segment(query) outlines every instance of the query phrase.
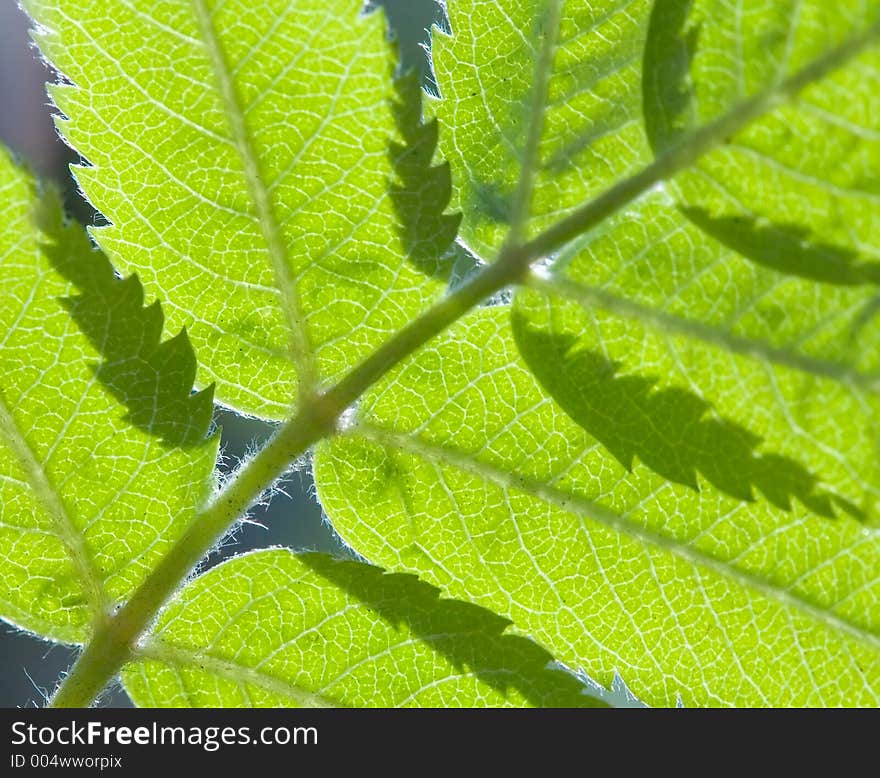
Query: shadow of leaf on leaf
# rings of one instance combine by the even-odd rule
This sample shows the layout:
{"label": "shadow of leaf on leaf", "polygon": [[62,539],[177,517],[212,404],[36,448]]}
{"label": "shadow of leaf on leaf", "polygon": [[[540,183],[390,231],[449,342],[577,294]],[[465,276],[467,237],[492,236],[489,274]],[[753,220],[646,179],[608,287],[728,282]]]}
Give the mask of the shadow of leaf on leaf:
{"label": "shadow of leaf on leaf", "polygon": [[817,477],[797,461],[775,453],[759,451],[763,438],[742,426],[715,413],[711,404],[691,391],[678,387],[657,388],[658,377],[623,372],[621,364],[579,344],[577,336],[540,332],[515,313],[514,330],[518,347],[537,378],[564,411],[612,454],[622,466],[631,471],[636,459],[664,478],[699,492],[698,474],[724,494],[749,503],[756,499],[755,489],[776,507],[791,511],[793,497],[819,516],[837,518],[835,506],[863,522],[864,512],[847,500],[823,490]]}
{"label": "shadow of leaf on leaf", "polygon": [[[782,273],[829,284],[848,286],[880,283],[880,263],[860,261],[858,252],[849,247],[833,245],[818,238],[809,225],[780,222],[757,217],[743,205],[731,215],[717,215],[705,203],[685,200],[679,204],[680,211],[694,224],[716,241],[754,262]],[[700,22],[693,16],[693,0],[658,0],[652,11],[643,64],[643,110],[648,138],[655,155],[661,154],[684,139],[698,124],[697,103],[693,81],[692,64],[699,47]],[[741,174],[734,168],[730,169],[731,178]]]}
{"label": "shadow of leaf on leaf", "polygon": [[715,217],[700,208],[684,206],[680,208],[693,223],[717,240],[757,263],[788,275],[794,275],[825,283],[847,286],[867,284],[880,284],[880,262],[860,262],[856,251],[815,241],[806,228],[799,225],[780,223],[758,224],[754,219],[743,216]]}
{"label": "shadow of leaf on leaf", "polygon": [[84,229],[77,223],[65,222],[57,193],[48,189],[34,215],[43,236],[41,249],[55,270],[75,286],[78,293],[60,300],[94,348],[100,352],[103,361],[93,367],[96,377],[127,410],[125,419],[145,432],[158,437],[168,446],[187,447],[201,444],[207,436],[213,409],[213,385],[199,392],[193,391],[197,362],[186,330],[163,342],[162,337],[164,317],[158,300],[144,308],[144,290],[136,275],[120,280],[105,254],[93,247]]}
{"label": "shadow of leaf on leaf", "polygon": [[424,275],[449,280],[455,259],[448,253],[455,240],[461,220],[461,213],[450,214],[444,213],[450,202],[452,191],[452,179],[449,163],[433,164],[438,140],[438,124],[436,120],[422,122],[422,92],[417,72],[412,71],[395,79],[396,97],[392,105],[395,120],[403,143],[392,140],[388,147],[388,155],[393,167],[395,181],[390,184],[390,195],[397,219],[397,231],[408,261]]}
{"label": "shadow of leaf on leaf", "polygon": [[652,8],[644,53],[642,87],[643,111],[648,138],[655,153],[664,151],[689,130],[694,128],[694,99],[690,77],[691,66],[697,49],[700,30],[699,24],[688,25],[693,0],[657,0]]}
{"label": "shadow of leaf on leaf", "polygon": [[514,688],[533,705],[547,707],[602,707],[604,703],[584,693],[586,686],[571,673],[554,667],[551,654],[527,638],[505,633],[510,624],[507,619],[474,604],[441,598],[439,590],[410,574],[387,573],[381,568],[367,566],[360,562],[341,560],[322,554],[308,553],[299,556],[300,560],[316,573],[367,606],[391,625],[405,625],[412,633],[463,671],[474,673],[480,680],[504,694]]}

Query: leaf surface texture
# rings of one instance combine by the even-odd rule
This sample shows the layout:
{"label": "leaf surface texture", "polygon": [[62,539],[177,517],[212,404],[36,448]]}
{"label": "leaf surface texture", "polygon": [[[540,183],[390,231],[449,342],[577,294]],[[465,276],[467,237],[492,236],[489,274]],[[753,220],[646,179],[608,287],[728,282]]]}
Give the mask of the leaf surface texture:
{"label": "leaf surface texture", "polygon": [[131,594],[183,530],[211,489],[218,439],[206,439],[211,408],[210,395],[190,395],[196,365],[185,335],[160,344],[161,312],[156,304],[145,309],[138,279],[117,280],[103,255],[93,250],[81,227],[62,225],[59,200],[50,192],[38,197],[31,179],[4,155],[0,156],[0,198],[5,219],[0,235],[0,281],[5,293],[0,315],[0,523],[2,617],[41,635],[69,642],[84,642],[94,621],[107,617],[114,606]]}
{"label": "leaf surface texture", "polygon": [[393,575],[360,562],[336,560],[321,554],[298,555],[276,548],[236,557],[189,584],[166,610],[140,661],[131,664],[123,673],[125,687],[138,704],[150,707],[271,707],[294,706],[422,707],[533,705],[583,707],[601,704],[584,694],[584,685],[568,672],[551,667],[551,656],[529,640],[505,633],[506,620],[468,603],[438,599],[438,591],[410,575]]}
{"label": "leaf surface texture", "polygon": [[[592,435],[547,395],[520,356],[503,307],[474,312],[367,396],[345,437],[321,447],[316,465],[319,496],[341,535],[369,559],[390,569],[414,571],[450,596],[469,599],[508,618],[565,662],[607,685],[615,670],[628,679],[635,695],[649,704],[673,705],[679,693],[685,705],[759,705],[876,704],[879,688],[880,551],[875,532],[837,508],[823,489],[848,489],[853,504],[872,500],[874,482],[837,471],[830,482],[765,477],[766,469],[751,462],[748,429],[711,414],[690,416],[692,428],[677,429],[675,413],[692,412],[695,400],[662,386],[644,406],[649,381],[618,376],[606,365],[603,377],[610,385],[588,393],[610,412],[620,403],[658,411],[654,418],[631,418],[666,425],[646,435],[678,435],[672,448],[680,460],[658,461],[636,447],[640,430],[618,426],[610,439],[594,426]],[[801,396],[797,373],[777,388],[793,395],[788,414],[790,442],[760,449],[760,456],[787,477],[818,466],[818,459],[804,461],[798,434],[829,450],[828,435],[838,435],[839,453],[826,450],[829,475],[844,450],[864,419],[856,405],[830,423],[822,399],[834,402],[842,395],[834,382],[819,383]],[[723,457],[706,470],[697,454],[703,436],[720,442],[751,471],[725,470]],[[659,376],[671,357],[647,336],[646,365],[656,360]],[[611,340],[622,349],[639,347],[625,326]],[[747,378],[755,386],[768,385],[767,374],[755,369]]]}
{"label": "leaf surface texture", "polygon": [[[393,84],[394,51],[385,39],[382,14],[360,16],[361,0],[330,4],[310,0],[274,0],[256,8],[249,2],[113,0],[107,4],[32,2],[26,5],[43,28],[38,40],[43,51],[72,83],[54,86],[51,95],[69,120],[59,123],[66,138],[92,165],[75,171],[84,192],[113,225],[93,232],[118,268],[139,272],[148,291],[167,300],[169,328],[187,327],[200,360],[199,385],[215,382],[218,401],[266,418],[285,419],[299,393],[311,393],[358,362],[444,289],[442,256],[454,236],[456,218],[440,216],[450,195],[442,168],[431,169],[432,139],[420,132],[420,111],[411,109]],[[422,174],[413,176],[413,156]]]}

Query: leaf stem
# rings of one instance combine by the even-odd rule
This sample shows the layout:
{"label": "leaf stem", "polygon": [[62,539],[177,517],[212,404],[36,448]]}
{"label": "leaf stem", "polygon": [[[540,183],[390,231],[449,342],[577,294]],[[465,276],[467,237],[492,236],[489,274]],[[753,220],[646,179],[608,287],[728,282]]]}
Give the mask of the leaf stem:
{"label": "leaf stem", "polygon": [[50,702],[53,707],[84,707],[91,704],[131,655],[136,643],[166,602],[206,554],[258,498],[282,475],[291,462],[303,454],[315,443],[335,433],[339,416],[381,377],[472,308],[510,284],[523,282],[533,262],[552,253],[574,238],[591,229],[660,182],[679,173],[731,136],[864,50],[880,33],[879,23],[860,36],[843,44],[758,96],[745,101],[714,122],[691,133],[643,169],[609,189],[527,243],[519,245],[505,244],[495,261],[399,331],[325,393],[305,398],[298,412],[248,464],[239,469],[220,494],[196,516],[191,525],[125,605],[105,623],[98,626],[91,640]]}
{"label": "leaf stem", "polygon": [[139,638],[151,623],[160,609],[207,553],[272,483],[284,473],[290,462],[300,456],[314,443],[332,432],[337,416],[325,413],[323,400],[319,398],[285,424],[263,449],[246,465],[239,469],[224,489],[196,517],[190,526],[129,600],[113,617],[96,629],[92,639],[51,701],[51,707],[86,707],[99,695],[109,681],[129,658]]}
{"label": "leaf stem", "polygon": [[787,79],[778,82],[759,94],[742,102],[713,122],[687,134],[639,172],[625,179],[588,202],[542,233],[524,247],[529,255],[535,258],[548,255],[573,239],[592,228],[657,184],[670,178],[693,164],[700,158],[756,120],[795,97],[810,84],[840,67],[862,52],[880,36],[880,22],[868,28],[862,35],[852,38],[813,61]]}

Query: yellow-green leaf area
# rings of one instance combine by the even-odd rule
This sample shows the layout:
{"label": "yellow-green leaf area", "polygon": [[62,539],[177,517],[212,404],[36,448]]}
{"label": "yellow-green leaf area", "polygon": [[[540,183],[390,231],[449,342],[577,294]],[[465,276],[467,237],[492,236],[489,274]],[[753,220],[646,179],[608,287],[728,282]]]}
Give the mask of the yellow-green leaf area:
{"label": "yellow-green leaf area", "polygon": [[[85,194],[112,224],[92,231],[95,238],[123,272],[137,271],[149,293],[163,298],[170,332],[186,327],[199,357],[198,385],[215,384],[219,402],[266,418],[285,419],[299,395],[310,394],[341,376],[445,289],[440,258],[455,233],[423,221],[428,213],[443,212],[449,193],[425,187],[426,173],[413,184],[400,150],[420,146],[422,170],[429,170],[434,147],[414,139],[420,112],[406,114],[391,74],[397,62],[380,13],[363,16],[361,0],[328,4],[314,0],[272,0],[256,8],[246,0],[175,2],[116,0],[102,4],[31,1],[26,6],[41,26],[36,38],[42,50],[71,83],[56,84],[50,92],[67,119],[58,123],[65,137],[92,165],[74,171]],[[412,204],[416,194],[429,202]]]}
{"label": "yellow-green leaf area", "polygon": [[211,408],[210,394],[191,395],[194,362],[183,337],[160,345],[161,313],[156,305],[143,309],[143,294],[136,279],[117,280],[105,257],[93,249],[79,225],[63,226],[58,198],[50,192],[38,195],[28,175],[0,153],[0,201],[5,218],[0,231],[0,281],[5,293],[0,315],[0,491],[0,615],[19,626],[51,639],[84,643],[91,628],[131,594],[181,533],[210,492],[218,439],[206,439]]}
{"label": "yellow-green leaf area", "polygon": [[[447,4],[453,36],[433,35],[433,53],[441,98],[431,106],[444,128],[440,141],[442,155],[452,164],[456,189],[453,202],[463,211],[462,239],[485,259],[493,258],[509,229],[531,122],[541,121],[533,197],[527,217],[527,236],[548,226],[651,156],[641,119],[641,64],[652,4],[649,0],[610,0],[606,3],[532,0],[510,4],[481,0],[463,0]],[[536,95],[536,77],[546,36],[552,36],[545,94]]]}
{"label": "yellow-green leaf area", "polygon": [[[474,312],[410,360],[365,398],[344,437],[321,446],[316,464],[319,494],[337,530],[370,561],[393,570],[414,571],[452,597],[466,598],[507,617],[569,666],[581,668],[604,685],[619,671],[639,698],[650,704],[673,705],[679,693],[685,705],[875,705],[880,693],[880,543],[860,512],[876,512],[874,466],[870,461],[876,400],[849,396],[835,381],[813,377],[808,385],[798,370],[772,372],[723,350],[656,335],[608,315],[591,314],[582,341],[571,341],[563,354],[594,368],[600,357],[607,362],[580,402],[596,401],[593,417],[575,418],[578,408],[571,395],[554,400],[526,365],[518,349],[505,307]],[[739,369],[738,391],[708,377],[709,393],[699,394],[687,370]],[[707,467],[699,453],[708,440],[726,455]],[[548,371],[561,369],[552,345],[541,342]],[[665,434],[673,452],[643,447]],[[628,414],[615,426],[615,412],[623,405]],[[564,315],[584,315],[577,305]]]}
{"label": "yellow-green leaf area", "polygon": [[551,666],[552,656],[531,641],[506,633],[507,620],[471,604],[438,598],[438,590],[409,575],[390,574],[361,562],[342,561],[320,554],[296,554],[281,548],[240,555],[188,584],[163,613],[153,636],[123,673],[124,686],[138,704],[147,707],[402,707],[545,706],[586,707],[602,704],[584,694],[585,687],[574,675]]}

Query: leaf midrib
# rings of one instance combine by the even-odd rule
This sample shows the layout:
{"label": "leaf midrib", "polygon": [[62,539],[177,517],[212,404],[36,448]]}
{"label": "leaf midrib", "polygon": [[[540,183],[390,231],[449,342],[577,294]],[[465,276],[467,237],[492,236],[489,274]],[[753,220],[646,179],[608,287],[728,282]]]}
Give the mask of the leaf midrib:
{"label": "leaf midrib", "polygon": [[722,348],[729,353],[753,357],[771,364],[782,366],[821,378],[827,378],[850,388],[859,388],[874,392],[880,391],[880,371],[863,371],[849,367],[846,363],[817,358],[755,338],[745,337],[698,320],[684,318],[613,293],[603,288],[574,281],[563,276],[534,274],[526,280],[526,286],[544,294],[565,297],[585,307],[596,306],[619,316],[647,323],[661,332],[688,337]]}
{"label": "leaf midrib", "polygon": [[514,245],[520,242],[525,232],[525,226],[530,214],[536,173],[538,167],[546,113],[550,76],[552,71],[562,10],[565,0],[549,0],[544,10],[544,22],[543,39],[534,68],[532,102],[530,108],[531,113],[524,150],[522,156],[522,166],[514,202],[510,228],[506,240],[510,244]]}
{"label": "leaf midrib", "polygon": [[310,708],[343,707],[340,702],[309,691],[297,685],[265,672],[207,654],[175,646],[155,638],[133,652],[133,659],[149,659],[161,662],[175,670],[181,665],[197,668],[238,684],[249,684],[294,701],[299,707]]}
{"label": "leaf midrib", "polygon": [[343,433],[345,437],[364,440],[400,450],[438,464],[451,466],[490,482],[504,489],[515,489],[567,511],[572,512],[596,522],[609,529],[676,556],[697,567],[706,569],[736,583],[786,607],[803,613],[831,630],[839,630],[876,651],[880,651],[880,636],[866,628],[861,627],[789,590],[772,584],[764,579],[708,554],[692,546],[633,523],[591,500],[556,488],[523,474],[509,472],[499,467],[477,460],[466,454],[370,423],[363,422]]}
{"label": "leaf midrib", "polygon": [[272,264],[285,318],[290,332],[290,357],[297,371],[297,395],[301,398],[309,396],[314,392],[317,380],[313,349],[310,344],[296,282],[290,270],[290,258],[269,190],[265,184],[251,134],[239,99],[233,76],[226,61],[225,53],[216,33],[211,15],[204,0],[192,0],[192,7],[200,28],[203,42],[213,69],[221,96],[225,113],[231,129],[235,147],[241,160],[249,196],[254,207]]}
{"label": "leaf midrib", "polygon": [[97,623],[109,612],[109,599],[104,587],[103,579],[96,567],[84,538],[66,509],[62,498],[48,476],[44,467],[32,449],[10,410],[4,395],[0,391],[0,433],[15,455],[25,474],[28,484],[39,502],[51,517],[56,536],[62,543],[73,564],[82,585],[92,619]]}

